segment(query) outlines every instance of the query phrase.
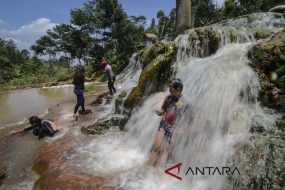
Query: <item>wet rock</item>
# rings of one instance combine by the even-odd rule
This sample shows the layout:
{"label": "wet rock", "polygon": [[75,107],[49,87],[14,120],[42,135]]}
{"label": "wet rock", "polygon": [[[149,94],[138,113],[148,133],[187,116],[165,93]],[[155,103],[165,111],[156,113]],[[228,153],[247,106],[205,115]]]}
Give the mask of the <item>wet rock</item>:
{"label": "wet rock", "polygon": [[285,9],[285,5],[281,5],[274,7],[269,10],[269,12],[273,12],[284,13]]}
{"label": "wet rock", "polygon": [[251,126],[251,128],[250,132],[253,133],[261,133],[265,132],[265,130],[263,126],[258,125],[256,126]]}
{"label": "wet rock", "polygon": [[81,115],[92,114],[93,113],[92,110],[88,109],[89,110],[85,110],[84,112],[81,110],[80,110],[77,112]]}
{"label": "wet rock", "polygon": [[128,115],[118,116],[114,115],[110,115],[105,118],[100,119],[96,122],[88,126],[82,126],[81,130],[84,134],[89,135],[98,135],[106,133],[109,129],[110,127],[115,126],[119,126],[120,130],[124,130],[124,127],[127,122],[129,118],[129,116]]}
{"label": "wet rock", "polygon": [[45,84],[45,87],[58,86],[60,84],[57,82],[49,82]]}
{"label": "wet rock", "polygon": [[74,172],[74,165],[70,161],[69,157],[74,153],[74,145],[70,139],[60,139],[55,141],[40,151],[38,156],[34,164],[33,169],[40,177],[34,184],[34,189],[91,189],[110,190],[115,188],[113,187],[105,187],[104,184],[111,184],[105,178],[99,177],[82,173],[78,173]]}
{"label": "wet rock", "polygon": [[109,92],[105,92],[99,95],[98,96],[94,102],[92,103],[95,104],[102,104],[104,98],[108,96]]}
{"label": "wet rock", "polygon": [[0,179],[3,179],[5,177],[6,167],[4,165],[0,165]]}
{"label": "wet rock", "polygon": [[[243,147],[243,151],[244,155],[239,167],[244,171],[244,175],[240,178],[235,180],[235,188],[243,190],[250,189],[285,189],[285,145],[285,122],[284,118],[276,121],[275,125],[269,126],[256,125],[252,126],[250,132],[252,133],[249,139]],[[259,77],[261,82],[259,95],[259,99],[266,113],[271,114],[279,113],[284,114],[284,107],[285,103],[283,85],[284,72],[282,69],[283,62],[282,55],[285,49],[284,41],[285,31],[282,30],[271,38],[257,45],[249,52],[250,66],[252,66]],[[271,74],[275,72],[279,74],[279,82],[277,78],[273,78]]]}
{"label": "wet rock", "polygon": [[259,96],[259,100],[261,101],[264,106],[275,109],[279,111],[285,111],[285,93],[284,89],[285,79],[285,69],[284,65],[285,51],[285,30],[283,30],[274,35],[270,40],[264,42],[257,45],[253,47],[251,51],[249,52],[250,64],[256,72],[261,80],[261,88]]}
{"label": "wet rock", "polygon": [[171,64],[174,57],[174,53],[175,51],[173,42],[169,42],[165,43],[160,42],[151,46],[150,46],[143,50],[139,52],[141,62],[144,68],[141,74],[137,87],[133,89],[133,90],[128,97],[125,104],[127,108],[131,110],[136,106],[138,106],[142,102],[143,98],[154,92],[160,91],[165,89],[167,82],[172,75],[172,71]]}

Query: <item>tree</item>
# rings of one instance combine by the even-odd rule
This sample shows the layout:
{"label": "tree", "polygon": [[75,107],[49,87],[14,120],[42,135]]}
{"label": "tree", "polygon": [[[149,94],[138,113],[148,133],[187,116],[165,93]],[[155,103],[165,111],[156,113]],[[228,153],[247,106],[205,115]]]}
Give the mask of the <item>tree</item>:
{"label": "tree", "polygon": [[21,50],[21,54],[25,57],[28,58],[30,56],[30,52],[26,49],[22,49],[24,50]]}
{"label": "tree", "polygon": [[[83,52],[87,52],[89,56],[95,56],[94,52],[96,47],[98,49],[97,53],[101,53],[101,55],[97,55],[96,59],[102,58],[103,59],[108,59],[120,64],[120,70],[128,63],[129,58],[134,51],[135,53],[137,44],[144,42],[142,37],[144,31],[145,17],[141,16],[136,17],[132,16],[130,17],[123,11],[122,7],[118,2],[118,0],[88,0],[84,5],[83,9],[76,9],[71,11],[71,23],[80,31],[80,37],[82,38],[88,39],[86,45],[87,51],[82,51],[82,48],[77,49]],[[81,43],[78,38],[78,42],[75,44]],[[71,34],[74,36],[79,36],[79,35]],[[99,67],[98,64],[93,67]]]}
{"label": "tree", "polygon": [[[70,24],[61,24],[59,25],[55,25],[57,26],[53,27],[53,31],[49,30],[47,31],[48,35],[52,37],[56,45],[56,51],[59,53],[64,53],[65,57],[65,62],[69,72],[70,70],[70,59],[74,57],[76,53],[76,52],[71,43],[72,40],[70,36],[70,33],[73,28],[72,27]],[[66,55],[69,54],[69,57]]]}
{"label": "tree", "polygon": [[175,37],[184,30],[187,29],[191,28],[191,0],[176,0],[176,23],[174,35]]}
{"label": "tree", "polygon": [[39,56],[45,55],[49,55],[49,57],[50,61],[52,57],[55,57],[56,53],[56,46],[55,42],[52,38],[52,37],[48,35],[43,35],[45,36],[40,36],[42,37],[38,40],[36,40],[36,44],[31,46],[30,49],[34,51],[35,53],[35,55],[41,55]]}
{"label": "tree", "polygon": [[169,20],[167,16],[165,16],[164,12],[161,10],[160,9],[157,13],[158,23],[157,29],[158,28],[157,34],[160,40],[161,39],[162,39],[165,33],[165,29],[168,23],[168,19]]}
{"label": "tree", "polygon": [[153,18],[152,18],[150,26],[147,30],[149,33],[157,34],[156,29],[155,23],[155,19]]}
{"label": "tree", "polygon": [[199,1],[194,8],[194,27],[200,27],[208,25],[213,23],[217,20],[215,16],[216,15],[215,6],[212,1],[213,0],[201,0],[203,1]]}

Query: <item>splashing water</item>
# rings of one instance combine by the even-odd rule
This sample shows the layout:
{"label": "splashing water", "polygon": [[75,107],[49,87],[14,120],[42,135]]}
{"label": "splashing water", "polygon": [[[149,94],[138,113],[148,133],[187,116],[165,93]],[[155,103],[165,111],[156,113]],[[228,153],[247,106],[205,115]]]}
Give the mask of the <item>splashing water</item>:
{"label": "splashing water", "polygon": [[[79,170],[95,175],[102,176],[108,179],[112,179],[116,187],[120,189],[141,190],[197,189],[217,190],[222,189],[228,174],[220,175],[223,167],[228,167],[239,169],[231,176],[233,181],[244,173],[240,160],[242,156],[241,145],[248,138],[250,126],[254,124],[270,127],[275,121],[274,117],[264,113],[257,101],[259,82],[257,76],[247,64],[246,54],[248,49],[253,43],[246,44],[229,44],[218,50],[216,54],[211,57],[187,60],[183,60],[183,64],[178,63],[180,67],[176,76],[183,81],[184,85],[182,94],[188,98],[191,105],[191,112],[185,114],[181,121],[181,125],[185,130],[184,134],[173,136],[171,150],[166,164],[156,173],[147,172],[146,167],[155,138],[158,126],[161,118],[155,114],[154,109],[159,109],[168,92],[158,93],[148,98],[141,107],[134,110],[132,115],[126,126],[128,133],[112,131],[91,141],[88,145],[78,148],[78,157],[75,162]],[[183,180],[179,180],[166,174],[163,170],[182,162],[181,171],[173,170],[172,173],[179,175]],[[202,170],[206,168],[204,174],[187,172],[191,168],[195,172],[195,168]],[[194,117],[193,121],[189,126],[188,117]],[[206,167],[218,168],[220,172],[212,170]]]}

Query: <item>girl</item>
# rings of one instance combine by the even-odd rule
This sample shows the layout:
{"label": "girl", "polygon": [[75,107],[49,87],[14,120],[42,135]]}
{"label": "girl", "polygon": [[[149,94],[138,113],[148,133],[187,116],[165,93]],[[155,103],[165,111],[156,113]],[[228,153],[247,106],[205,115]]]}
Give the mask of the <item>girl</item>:
{"label": "girl", "polygon": [[77,112],[79,108],[80,105],[83,113],[85,113],[85,109],[84,104],[85,100],[84,95],[84,87],[85,89],[84,82],[87,81],[91,81],[94,77],[94,73],[91,78],[86,77],[85,74],[85,70],[83,66],[78,66],[73,76],[73,79],[72,84],[74,84],[74,93],[76,94],[77,98],[77,103],[75,106],[73,115],[76,119],[77,121],[78,117]]}
{"label": "girl", "polygon": [[29,118],[29,122],[31,125],[31,126],[18,131],[11,131],[10,134],[12,135],[26,131],[34,130],[33,131],[33,133],[34,135],[39,137],[39,139],[43,138],[45,135],[51,137],[53,137],[54,133],[58,132],[61,127],[59,126],[57,126],[52,122],[48,120],[43,120],[41,119],[37,116],[33,116]]}

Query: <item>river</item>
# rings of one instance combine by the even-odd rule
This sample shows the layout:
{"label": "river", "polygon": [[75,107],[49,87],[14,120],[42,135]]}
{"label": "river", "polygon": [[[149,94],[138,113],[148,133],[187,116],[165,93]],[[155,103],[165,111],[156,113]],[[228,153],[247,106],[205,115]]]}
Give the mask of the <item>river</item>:
{"label": "river", "polygon": [[[159,109],[165,96],[169,94],[168,90],[149,96],[139,108],[135,110],[125,127],[128,132],[123,132],[114,127],[103,135],[85,135],[80,132],[80,127],[94,122],[97,118],[108,114],[113,108],[113,102],[109,105],[99,105],[92,107],[87,101],[86,105],[94,111],[91,117],[80,118],[79,123],[72,120],[72,110],[74,102],[66,103],[66,107],[54,114],[59,125],[64,125],[62,131],[53,138],[47,138],[43,141],[39,141],[32,135],[25,135],[13,141],[9,147],[2,149],[7,152],[4,162],[8,167],[7,176],[2,186],[6,189],[32,189],[34,182],[40,177],[31,170],[32,164],[39,149],[50,144],[57,139],[65,140],[66,144],[72,144],[72,150],[66,150],[57,158],[64,163],[57,166],[54,170],[64,169],[49,183],[49,189],[56,189],[60,185],[58,181],[62,180],[68,184],[71,180],[64,181],[67,177],[79,174],[102,177],[109,180],[104,184],[113,188],[128,190],[144,190],[209,189],[218,190],[222,189],[227,176],[219,174],[223,167],[229,166],[238,168],[232,177],[232,183],[245,173],[241,165],[242,161],[241,145],[248,139],[250,126],[255,123],[265,126],[272,124],[276,120],[272,116],[265,114],[256,99],[259,85],[258,78],[247,64],[246,54],[252,43],[244,44],[229,44],[222,48],[214,55],[204,58],[191,59],[180,63],[176,77],[181,78],[184,84],[182,94],[189,99],[194,117],[193,123],[189,126],[187,119],[190,115],[186,114],[181,120],[181,125],[185,130],[184,134],[178,138],[174,136],[171,143],[172,147],[169,160],[163,168],[156,173],[147,173],[147,164],[158,126],[161,118],[155,115],[153,109]],[[181,163],[182,165],[178,173],[182,181],[165,174],[164,170]],[[189,167],[193,167],[195,173],[198,169],[202,171],[207,167],[218,168],[219,172],[213,173],[213,169],[203,174],[187,173]],[[59,110],[63,103],[54,102],[55,108]],[[126,86],[134,86],[133,82],[131,85],[122,85],[121,91]],[[127,79],[125,84],[130,84],[130,79]],[[136,82],[138,77],[133,77]]]}
{"label": "river", "polygon": [[0,119],[2,131],[7,134],[10,129],[21,129],[28,126],[28,118],[33,115],[37,115],[46,119],[52,119],[57,125],[62,126],[62,130],[56,134],[53,138],[45,138],[42,140],[38,140],[31,132],[27,133],[19,134],[13,136],[7,135],[2,138],[0,146],[1,147],[0,162],[6,166],[6,176],[2,182],[0,189],[32,189],[35,181],[39,177],[32,169],[33,162],[40,149],[48,145],[53,141],[64,136],[69,136],[75,129],[70,131],[70,126],[74,127],[79,134],[80,132],[80,128],[82,124],[88,124],[93,122],[98,116],[98,114],[104,114],[104,110],[111,106],[97,105],[93,104],[93,103],[99,94],[105,92],[107,89],[107,85],[103,83],[87,83],[86,86],[91,85],[95,85],[95,90],[91,92],[85,93],[85,103],[86,109],[90,109],[94,112],[92,115],[79,118],[79,122],[76,122],[72,116],[73,111],[76,101],[76,97],[73,92],[73,86],[69,85],[46,88],[38,88],[5,92],[0,93],[0,106],[1,110]]}

